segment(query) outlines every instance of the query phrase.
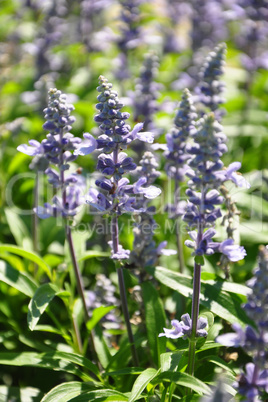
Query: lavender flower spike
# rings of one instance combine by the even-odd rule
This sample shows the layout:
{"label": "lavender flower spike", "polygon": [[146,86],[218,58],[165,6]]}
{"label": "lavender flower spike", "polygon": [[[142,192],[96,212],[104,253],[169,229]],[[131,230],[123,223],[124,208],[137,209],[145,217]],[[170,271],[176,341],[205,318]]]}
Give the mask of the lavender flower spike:
{"label": "lavender flower spike", "polygon": [[[123,106],[118,97],[117,92],[112,90],[112,85],[104,77],[99,76],[99,85],[97,89],[100,93],[97,98],[99,102],[96,106],[99,112],[94,119],[99,125],[102,132],[96,140],[97,148],[103,151],[98,158],[97,168],[103,176],[96,181],[96,185],[106,193],[98,192],[90,190],[90,194],[87,198],[87,202],[99,210],[110,214],[113,219],[125,212],[141,212],[142,207],[138,207],[135,201],[137,196],[143,194],[146,198],[151,199],[155,198],[161,193],[160,189],[152,185],[148,185],[148,179],[145,174],[140,177],[137,182],[132,185],[129,184],[129,180],[122,176],[130,171],[135,171],[136,165],[131,157],[130,157],[120,149],[126,149],[129,144],[136,139],[152,142],[151,133],[142,133],[143,123],[138,124],[131,130],[130,126],[125,122],[129,117],[129,113],[123,112],[121,110]],[[125,250],[119,245],[112,244],[112,251],[113,258],[122,259],[127,259],[130,252],[129,250]],[[89,137],[90,144],[89,147],[94,147],[94,141]],[[84,147],[83,143],[78,152],[81,153]],[[125,252],[119,252],[118,246]]]}
{"label": "lavender flower spike", "polygon": [[169,213],[171,219],[176,219],[176,232],[178,255],[180,273],[183,273],[184,269],[184,263],[181,230],[180,225],[181,221],[181,217],[184,211],[186,204],[185,200],[181,200],[181,194],[180,185],[185,179],[185,174],[188,169],[187,162],[190,157],[186,150],[187,141],[191,135],[193,135],[195,131],[195,122],[196,114],[191,95],[189,91],[186,88],[183,93],[179,108],[174,120],[174,126],[166,136],[167,150],[164,154],[167,160],[165,167],[167,173],[174,181],[174,203],[167,206]]}
{"label": "lavender flower spike", "polygon": [[[78,157],[74,153],[82,139],[73,136],[70,132],[75,119],[71,114],[75,107],[67,102],[67,97],[55,88],[48,91],[48,105],[44,110],[45,117],[46,121],[43,126],[44,130],[49,131],[45,139],[40,144],[35,141],[30,141],[30,147],[26,146],[19,147],[20,151],[45,158],[49,166],[45,171],[48,178],[48,182],[52,185],[56,194],[53,198],[51,203],[45,203],[44,207],[38,206],[35,210],[36,214],[42,219],[59,216],[63,218],[65,229],[65,237],[68,244],[77,283],[77,290],[82,302],[84,308],[85,318],[88,321],[89,315],[84,294],[84,286],[76,257],[73,243],[70,223],[72,218],[76,215],[78,208],[82,203],[82,193],[84,186],[84,182],[81,176],[75,173],[65,174],[70,168],[70,162],[73,162]],[[92,339],[92,343],[93,353],[95,352],[94,342]]]}
{"label": "lavender flower spike", "polygon": [[258,268],[255,270],[253,278],[247,284],[252,290],[248,297],[247,303],[243,306],[248,315],[255,322],[256,329],[248,325],[244,330],[236,323],[231,326],[237,333],[229,333],[218,336],[215,341],[224,345],[236,347],[240,346],[248,353],[252,356],[253,362],[246,365],[246,374],[242,374],[238,382],[234,384],[240,394],[246,396],[251,400],[256,400],[253,398],[261,397],[264,391],[268,392],[268,307],[267,303],[268,275],[268,251],[267,247],[260,247]]}
{"label": "lavender flower spike", "polygon": [[95,106],[99,112],[93,119],[97,122],[102,133],[97,140],[97,148],[102,150],[103,154],[99,154],[97,168],[103,176],[95,182],[97,186],[106,193],[93,191],[91,189],[87,202],[111,216],[111,240],[112,258],[119,261],[117,268],[118,278],[123,311],[127,328],[134,364],[138,365],[138,360],[131,327],[129,317],[122,265],[120,265],[121,260],[128,258],[130,251],[123,248],[119,243],[119,238],[118,217],[125,212],[144,211],[136,203],[136,196],[142,194],[148,198],[154,198],[161,192],[154,186],[146,187],[147,178],[143,176],[131,186],[128,179],[122,176],[127,172],[134,171],[136,167],[132,158],[127,156],[122,150],[126,149],[131,142],[137,138],[142,140],[151,142],[152,136],[147,133],[143,134],[140,132],[144,124],[137,124],[131,132],[130,126],[126,122],[130,115],[121,111],[123,105],[120,101],[116,91],[112,90],[112,84],[104,77],[100,75],[97,90],[99,93],[97,99],[99,103]]}
{"label": "lavender flower spike", "polygon": [[200,82],[196,90],[199,100],[204,106],[215,112],[224,101],[222,96],[224,85],[220,80],[219,82],[219,78],[223,73],[223,65],[225,64],[225,60],[226,46],[224,42],[215,48],[213,52],[210,53],[205,62],[201,70],[200,75]]}
{"label": "lavender flower spike", "polygon": [[213,254],[216,252],[222,252],[232,260],[237,261],[243,258],[246,254],[243,247],[235,246],[232,239],[217,243],[212,240],[216,233],[214,228],[216,220],[221,216],[221,211],[219,207],[224,201],[218,190],[226,178],[222,179],[218,173],[223,168],[223,164],[221,160],[222,155],[227,151],[226,141],[226,137],[222,131],[221,125],[216,121],[213,112],[199,120],[197,124],[197,129],[193,136],[194,144],[188,147],[188,151],[192,156],[189,163],[190,169],[185,173],[190,179],[188,182],[189,188],[185,191],[188,198],[188,203],[183,219],[188,224],[189,234],[192,240],[184,242],[187,246],[193,249],[192,255],[195,256],[192,312],[191,316],[192,320],[191,330],[188,372],[193,375],[195,351],[195,339],[198,329],[198,321],[201,274],[201,267],[204,263],[204,256]]}

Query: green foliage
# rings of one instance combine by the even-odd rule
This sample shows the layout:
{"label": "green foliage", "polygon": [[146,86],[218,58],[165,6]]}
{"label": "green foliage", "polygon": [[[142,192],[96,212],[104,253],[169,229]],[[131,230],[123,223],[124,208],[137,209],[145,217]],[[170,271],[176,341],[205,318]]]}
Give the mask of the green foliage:
{"label": "green foliage", "polygon": [[[146,2],[136,7],[135,27],[144,29],[146,41],[136,46],[135,37],[123,52],[117,46],[124,24],[119,21],[123,1],[111,2],[102,10],[92,8],[89,16],[80,9],[83,2],[59,1],[32,1],[2,0],[0,10],[0,321],[0,402],[135,401],[150,402],[197,401],[210,393],[210,386],[215,384],[218,373],[225,376],[227,392],[234,397],[237,391],[232,387],[240,368],[251,359],[240,351],[237,356],[214,341],[220,333],[229,332],[231,323],[251,324],[242,307],[250,291],[245,282],[253,276],[259,245],[268,243],[268,135],[267,109],[268,72],[263,68],[249,74],[240,63],[242,53],[236,37],[241,21],[228,22],[227,58],[223,80],[226,86],[224,107],[227,113],[222,118],[223,130],[228,138],[228,150],[223,159],[226,166],[233,161],[242,161],[241,171],[252,187],[247,190],[230,185],[230,195],[242,213],[234,222],[236,242],[245,246],[247,253],[245,261],[230,265],[230,280],[226,280],[218,264],[217,254],[207,258],[195,257],[195,263],[202,265],[199,315],[208,319],[208,337],[196,341],[194,377],[187,374],[189,348],[187,339],[171,339],[157,336],[182,314],[191,312],[193,259],[190,250],[183,246],[186,269],[179,274],[178,256],[159,256],[159,266],[143,269],[125,264],[124,271],[130,319],[139,362],[134,364],[121,308],[117,276],[107,243],[110,239],[109,220],[93,214],[87,204],[70,223],[76,256],[85,289],[86,311],[79,293],[68,245],[65,239],[64,222],[53,218],[38,221],[37,240],[33,238],[32,210],[34,202],[35,172],[29,169],[31,158],[17,151],[19,145],[32,139],[41,141],[45,136],[42,126],[48,84],[74,96],[76,121],[71,132],[81,138],[84,132],[97,133],[94,121],[97,81],[100,74],[107,76],[127,104],[123,111],[130,111],[130,127],[134,125],[134,93],[144,54],[153,51],[159,58],[159,72],[155,79],[160,85],[151,131],[155,131],[157,142],[164,144],[166,134],[170,131],[181,94],[184,78],[190,71],[199,70],[209,49],[201,47],[195,55],[191,47],[191,18],[187,15],[171,18],[168,13],[170,2]],[[162,189],[162,195],[152,203],[157,209],[155,243],[167,241],[169,248],[176,249],[175,221],[167,218],[166,205],[173,201],[174,186],[164,170],[165,158],[159,151],[158,157],[161,174],[155,184]],[[80,167],[88,187],[94,186],[96,159],[94,155],[70,163],[72,173]],[[132,218],[125,213],[120,219],[120,240],[124,248],[133,248]],[[97,274],[103,274],[110,281],[106,288],[116,288],[110,301],[102,301],[96,293]],[[39,206],[51,201],[53,191],[40,172]],[[172,32],[181,39],[180,52],[168,52],[168,45],[172,44]],[[140,150],[128,150],[138,164]],[[226,235],[224,225],[216,229],[221,240]],[[183,241],[189,238],[182,224],[181,231]],[[126,72],[120,63],[126,58]],[[90,30],[81,36],[82,27]],[[182,196],[186,193],[182,183]],[[40,45],[48,46],[40,51]]]}

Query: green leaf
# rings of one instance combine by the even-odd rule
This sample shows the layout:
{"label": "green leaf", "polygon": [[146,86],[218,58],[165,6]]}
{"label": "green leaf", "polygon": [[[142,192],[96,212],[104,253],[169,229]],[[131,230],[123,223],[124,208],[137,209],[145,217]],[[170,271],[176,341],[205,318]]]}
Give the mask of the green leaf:
{"label": "green leaf", "polygon": [[40,286],[36,291],[33,297],[30,301],[28,308],[28,312],[27,319],[29,328],[33,331],[41,316],[51,301],[60,291],[56,286],[49,283]]}
{"label": "green leaf", "polygon": [[93,310],[92,318],[86,323],[86,325],[88,330],[91,331],[103,317],[116,307],[115,306],[111,306],[103,307],[105,306],[101,306]]}
{"label": "green leaf", "polygon": [[16,289],[27,296],[32,297],[37,288],[37,284],[35,282],[31,277],[24,273],[13,268],[7,264],[3,261],[0,261],[0,281],[2,281]]}
{"label": "green leaf", "polygon": [[[225,291],[221,290],[224,285],[224,282],[216,282],[212,285],[201,280],[200,304],[215,314],[231,323],[238,322],[241,324],[252,324],[245,312],[241,307],[241,300],[236,295],[230,294]],[[187,298],[192,298],[192,278],[188,276],[172,271],[162,267],[155,267],[157,268],[148,267],[147,270],[160,282],[168,287],[177,291]]]}
{"label": "green leaf", "polygon": [[158,375],[159,371],[153,368],[149,368],[145,370],[137,377],[137,378],[134,383],[129,399],[129,402],[132,402],[138,399],[141,394],[147,385]]}
{"label": "green leaf", "polygon": [[168,352],[161,354],[160,358],[160,362],[161,372],[170,371],[174,372],[175,371],[177,370],[179,363],[184,353],[183,351],[177,351],[175,352]]}
{"label": "green leaf", "polygon": [[204,263],[204,258],[203,256],[199,256],[197,254],[194,258],[194,261],[197,262],[195,263],[200,265],[203,266],[205,262]]}
{"label": "green leaf", "polygon": [[102,366],[105,368],[107,367],[111,359],[111,355],[102,333],[102,329],[97,325],[96,324],[95,330],[93,334],[94,342],[97,355]]}
{"label": "green leaf", "polygon": [[201,280],[201,283],[212,285],[214,287],[219,290],[222,290],[231,293],[239,294],[242,295],[247,296],[251,293],[251,289],[248,287],[247,286],[236,283],[234,283],[226,281],[204,280]]}
{"label": "green leaf", "polygon": [[153,285],[149,282],[143,282],[142,285],[143,298],[145,310],[145,321],[146,325],[149,348],[151,352],[153,361],[158,368],[159,364],[160,354],[166,351],[166,337],[158,337],[159,333],[163,332],[163,328],[166,324],[166,318],[162,302],[157,291]]}
{"label": "green leaf", "polygon": [[[128,339],[125,338],[121,343],[118,352],[111,356],[109,363],[106,369],[107,372],[112,369],[113,370],[122,369],[122,368],[127,366],[129,361],[131,358],[131,351]],[[137,349],[141,346],[142,342],[146,342],[146,337],[142,335],[143,336],[136,336],[135,334],[135,345]]]}
{"label": "green leaf", "polygon": [[39,402],[41,397],[43,396],[43,392],[36,388],[30,387],[20,388],[16,387],[12,387],[1,385],[0,388],[0,402],[14,401],[33,402]]}
{"label": "green leaf", "polygon": [[41,401],[42,402],[66,402],[70,401],[70,399],[75,397],[87,391],[92,389],[97,388],[98,384],[93,382],[85,383],[78,382],[74,381],[69,382],[63,383],[57,386],[52,389],[45,395]]}
{"label": "green leaf", "polygon": [[157,384],[161,381],[166,381],[174,383],[191,389],[198,393],[203,394],[209,395],[211,392],[210,388],[203,382],[200,380],[186,373],[182,373],[176,372],[169,371],[161,373],[157,379]]}
{"label": "green leaf", "polygon": [[206,350],[222,347],[224,346],[219,344],[219,343],[208,341],[206,341],[205,344],[202,345],[200,349],[196,350],[196,353]]}
{"label": "green leaf", "polygon": [[33,250],[33,243],[30,237],[30,236],[29,232],[25,224],[18,214],[11,208],[5,208],[5,213],[8,224],[11,232],[18,246],[22,247],[23,249],[32,250]]}
{"label": "green leaf", "polygon": [[20,256],[29,260],[33,262],[42,268],[49,278],[51,279],[51,272],[50,267],[46,264],[44,260],[37,255],[36,253],[27,251],[22,248],[13,245],[5,244],[4,245],[0,245],[0,253],[3,252],[9,252]]}
{"label": "green leaf", "polygon": [[60,352],[45,353],[25,352],[18,353],[14,352],[10,352],[6,353],[0,353],[0,364],[14,366],[23,367],[25,366],[46,368],[55,371],[60,371],[73,374],[79,377],[84,381],[88,381],[92,380],[92,378],[77,368],[75,364],[72,363],[68,360],[60,358],[59,354]]}
{"label": "green leaf", "polygon": [[118,370],[111,372],[106,372],[103,374],[107,376],[120,375],[134,375],[141,374],[143,372],[143,368],[132,367],[128,367],[120,370]]}
{"label": "green leaf", "polygon": [[233,374],[235,381],[235,374],[236,374],[232,368],[223,360],[220,357],[212,355],[205,358],[205,361],[211,362],[220,367],[228,371]]}
{"label": "green leaf", "polygon": [[87,392],[70,400],[67,401],[72,402],[85,402],[94,401],[105,402],[107,401],[112,402],[129,401],[128,397],[122,393],[119,392],[115,390],[107,389],[100,389],[102,390],[90,391],[92,392]]}
{"label": "green leaf", "polygon": [[110,257],[111,253],[110,252],[106,252],[98,250],[88,250],[90,251],[86,251],[79,259],[78,257],[78,262],[80,262],[88,259],[102,257],[102,258],[106,257]]}

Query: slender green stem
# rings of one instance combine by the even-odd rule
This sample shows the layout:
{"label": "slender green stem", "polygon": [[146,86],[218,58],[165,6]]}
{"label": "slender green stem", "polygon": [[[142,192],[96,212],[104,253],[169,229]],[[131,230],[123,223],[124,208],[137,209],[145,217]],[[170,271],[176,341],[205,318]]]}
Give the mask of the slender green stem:
{"label": "slender green stem", "polygon": [[201,265],[196,263],[195,262],[194,271],[193,291],[192,310],[191,316],[192,322],[192,326],[191,337],[189,341],[189,346],[188,369],[188,373],[193,376],[194,370],[195,354],[196,334],[199,311],[200,284],[201,280]]}
{"label": "slender green stem", "polygon": [[[122,309],[126,326],[132,355],[133,363],[137,366],[139,365],[137,352],[135,347],[134,338],[132,331],[127,301],[127,297],[126,292],[124,280],[123,269],[120,265],[117,269],[119,287]],[[111,223],[111,233],[113,248],[113,253],[118,253],[119,247],[119,237],[118,220],[118,216],[116,215],[117,209],[117,204],[114,205],[115,214],[112,218]],[[113,152],[113,156],[114,164],[118,163],[118,154],[119,150],[117,146]],[[117,187],[118,182],[114,176],[113,181],[116,187]]]}
{"label": "slender green stem", "polygon": [[66,237],[69,247],[69,249],[72,261],[72,266],[73,266],[76,279],[76,281],[78,293],[82,301],[85,317],[88,321],[90,317],[89,314],[85,299],[84,292],[84,287],[82,278],[78,265],[74,249],[72,237],[71,232],[69,225],[66,225],[65,228]]}
{"label": "slender green stem", "polygon": [[78,350],[80,354],[82,354],[83,348],[81,337],[81,336],[77,322],[76,317],[75,318],[72,314],[72,320],[75,336]]}
{"label": "slender green stem", "polygon": [[[124,280],[123,269],[120,265],[117,269],[119,288],[122,308],[123,313],[128,335],[132,356],[133,362],[135,366],[139,366],[138,355],[135,347],[134,338],[131,326],[129,313],[128,309],[127,298]],[[114,253],[118,253],[118,247],[119,243],[118,238],[118,220],[117,216],[113,216],[111,224],[111,231],[112,235],[113,249]]]}
{"label": "slender green stem", "polygon": [[[34,211],[32,217],[32,229],[33,245],[33,249],[37,254],[39,251],[39,220],[37,215]],[[34,206],[35,210],[36,210],[38,206],[39,196],[39,173],[37,169],[36,174],[36,176],[34,190]],[[38,265],[34,263],[34,274],[36,277],[38,269]]]}
{"label": "slender green stem", "polygon": [[[184,261],[183,250],[182,239],[180,231],[181,221],[180,217],[178,217],[176,221],[176,232],[177,246],[178,254],[179,268],[179,272],[182,273],[184,272]],[[180,200],[180,191],[179,184],[177,179],[175,179],[175,188],[174,199],[175,209],[177,209],[178,204]]]}

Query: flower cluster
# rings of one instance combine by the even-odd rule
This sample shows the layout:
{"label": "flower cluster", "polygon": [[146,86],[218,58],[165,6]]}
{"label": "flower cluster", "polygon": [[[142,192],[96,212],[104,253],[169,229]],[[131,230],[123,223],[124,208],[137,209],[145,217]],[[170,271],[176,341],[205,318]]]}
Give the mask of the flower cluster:
{"label": "flower cluster", "polygon": [[145,55],[143,65],[140,71],[140,75],[136,82],[135,89],[135,93],[133,94],[134,120],[137,121],[144,121],[144,130],[152,129],[153,120],[155,112],[158,110],[157,99],[159,96],[159,92],[160,85],[155,82],[155,80],[158,70],[158,58],[154,53],[149,53]]}
{"label": "flower cluster", "polygon": [[181,103],[174,120],[174,126],[166,136],[166,140],[167,144],[165,153],[164,154],[167,160],[165,167],[165,169],[169,177],[173,179],[175,183],[175,202],[173,205],[169,205],[168,208],[172,218],[175,218],[182,215],[184,211],[185,202],[179,200],[178,191],[179,193],[179,184],[185,180],[185,174],[188,169],[188,165],[186,163],[190,157],[186,150],[187,139],[195,133],[195,125],[196,113],[190,93],[186,88],[183,93]]}
{"label": "flower cluster", "polygon": [[[156,210],[154,206],[148,206],[149,199],[142,194],[141,197],[137,198],[136,204],[136,208],[142,212],[134,215],[135,222],[133,231],[134,235],[133,251],[131,251],[130,256],[129,263],[140,269],[149,266],[155,266],[158,259],[161,254],[170,255],[174,253],[174,251],[165,249],[166,243],[165,241],[159,244],[157,247],[153,238],[156,223],[153,216]],[[147,151],[140,162],[136,172],[141,176],[146,178],[146,187],[151,186],[160,174],[156,169],[158,165],[154,156],[151,152]]]}
{"label": "flower cluster", "polygon": [[80,4],[80,22],[79,27],[81,32],[82,40],[87,47],[88,51],[98,51],[105,50],[113,38],[113,34],[109,28],[105,26],[104,11],[113,5],[114,0],[82,0]]}
{"label": "flower cluster", "polygon": [[139,6],[144,0],[120,0],[121,10],[119,20],[121,22],[120,29],[120,33],[118,38],[116,42],[120,51],[120,52],[116,60],[117,66],[115,74],[117,79],[124,80],[130,77],[129,65],[128,60],[128,54],[131,50],[136,48],[142,44],[143,40],[143,36],[140,25],[141,17]]}
{"label": "flower cluster", "polygon": [[[181,316],[181,321],[176,320],[172,320],[170,324],[174,327],[172,329],[168,329],[164,328],[164,333],[160,333],[159,336],[160,337],[164,336],[168,338],[176,339],[182,337],[184,338],[182,339],[190,338],[192,333],[192,321],[188,313],[185,314]],[[196,337],[206,337],[208,333],[207,333],[206,329],[208,325],[208,320],[204,317],[199,317],[197,323]]]}
{"label": "flower cluster", "polygon": [[189,247],[194,249],[194,255],[200,256],[213,254],[219,252],[226,254],[231,261],[237,261],[244,258],[246,254],[243,247],[235,246],[232,239],[228,239],[219,244],[211,240],[217,232],[213,228],[215,222],[221,215],[221,211],[218,206],[223,203],[223,199],[218,190],[222,183],[229,179],[233,180],[235,184],[240,185],[244,183],[244,179],[239,183],[238,175],[234,173],[241,165],[237,161],[226,169],[223,169],[222,155],[227,151],[226,140],[226,136],[222,131],[222,127],[215,119],[213,113],[206,115],[197,122],[197,128],[195,133],[193,134],[194,144],[188,148],[188,152],[192,155],[186,175],[191,179],[188,182],[189,188],[185,191],[189,201],[183,219],[188,224],[189,230],[189,234],[192,240],[184,243]]}
{"label": "flower cluster", "polygon": [[[75,173],[65,174],[70,168],[70,163],[74,161],[77,157],[74,152],[82,140],[74,136],[69,132],[75,120],[71,113],[74,109],[73,105],[67,103],[66,96],[56,89],[50,89],[48,94],[49,96],[48,107],[44,110],[46,121],[43,126],[44,130],[49,131],[45,139],[40,143],[35,140],[30,140],[29,145],[23,144],[18,147],[19,151],[35,157],[33,162],[38,170],[43,170],[48,177],[49,182],[55,188],[61,190],[61,196],[55,195],[52,200],[52,204],[45,203],[44,207],[38,207],[35,211],[40,218],[44,219],[53,216],[71,217],[75,215],[78,207],[81,203],[81,192],[83,188],[83,180],[81,176]],[[57,170],[51,167],[56,166]]]}
{"label": "flower cluster", "polygon": [[242,65],[251,73],[260,68],[268,68],[267,46],[268,34],[267,28],[268,10],[268,4],[267,0],[254,1],[252,0],[240,0],[235,4],[233,5],[234,13],[233,20],[241,19],[240,31],[236,39],[238,45],[244,53],[241,58]]}
{"label": "flower cluster", "polygon": [[217,43],[225,39],[227,35],[227,30],[225,17],[223,12],[222,3],[216,0],[198,0],[193,3],[192,10],[191,20],[192,26],[191,35],[192,43],[192,47],[193,51],[196,51],[202,47],[212,48]]}
{"label": "flower cluster", "polygon": [[225,58],[226,46],[224,42],[215,48],[213,52],[210,52],[203,65],[200,72],[200,82],[196,88],[196,92],[198,96],[198,100],[206,107],[215,112],[224,101],[222,97],[222,93],[224,88],[223,82],[219,81],[219,77],[223,74],[223,67],[225,63]]}
{"label": "flower cluster", "polygon": [[[136,195],[141,194],[145,197],[151,199],[159,195],[161,191],[153,185],[147,185],[147,177],[144,175],[140,177],[136,183],[130,185],[127,178],[122,177],[125,173],[136,169],[136,166],[132,159],[125,153],[119,150],[126,149],[129,144],[137,138],[146,142],[153,142],[153,135],[147,132],[139,133],[143,126],[142,123],[137,124],[132,131],[126,121],[129,117],[129,113],[120,111],[123,107],[118,98],[117,92],[112,90],[112,85],[104,77],[99,76],[99,85],[97,89],[100,94],[97,98],[99,102],[96,107],[99,111],[94,120],[98,123],[102,133],[97,140],[92,140],[88,146],[83,143],[77,151],[80,154],[86,154],[88,150],[95,146],[103,151],[98,158],[97,168],[101,172],[102,176],[96,180],[96,186],[105,191],[105,194],[95,189],[90,189],[87,199],[87,202],[103,213],[109,213],[112,217],[120,215],[124,212],[144,211],[144,207],[138,207],[136,201]],[[129,253],[121,247],[117,250],[114,249],[112,244],[113,258],[126,258]]]}
{"label": "flower cluster", "polygon": [[253,358],[253,362],[246,365],[246,374],[242,374],[239,380],[235,385],[238,389],[239,393],[246,396],[251,400],[258,395],[262,394],[264,390],[268,392],[268,301],[268,248],[262,247],[260,249],[258,266],[253,277],[247,284],[251,288],[251,292],[248,297],[247,303],[243,306],[249,317],[255,322],[256,329],[248,325],[244,330],[237,322],[231,326],[236,333],[228,333],[217,337],[216,341],[226,346],[236,347],[240,346],[247,352],[251,354]]}

